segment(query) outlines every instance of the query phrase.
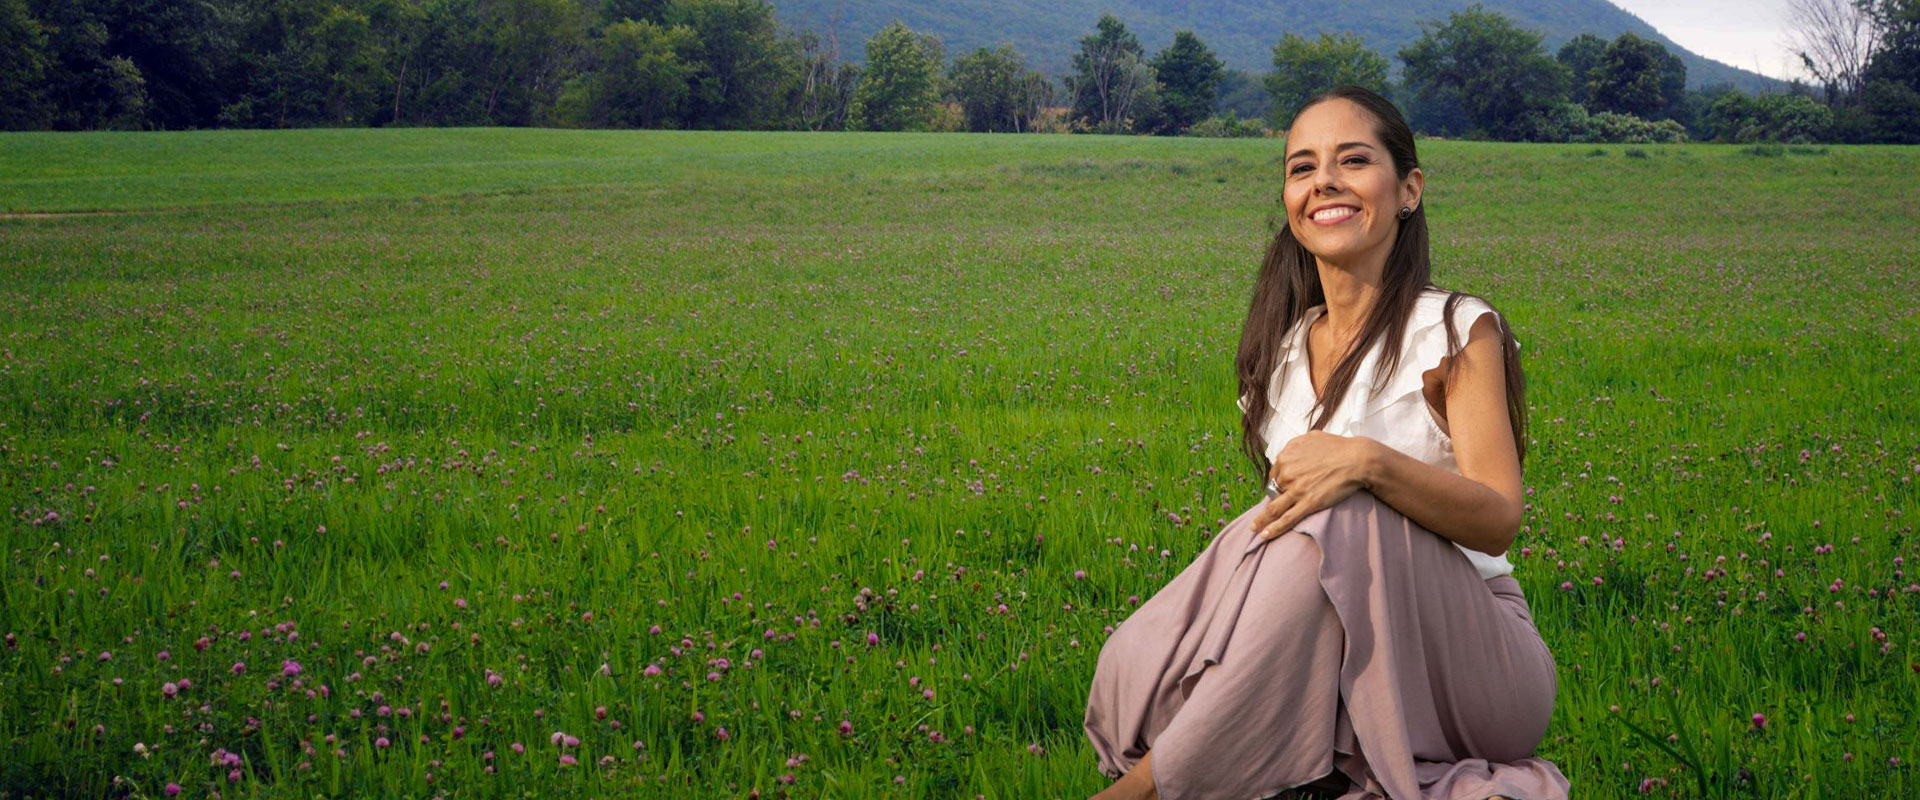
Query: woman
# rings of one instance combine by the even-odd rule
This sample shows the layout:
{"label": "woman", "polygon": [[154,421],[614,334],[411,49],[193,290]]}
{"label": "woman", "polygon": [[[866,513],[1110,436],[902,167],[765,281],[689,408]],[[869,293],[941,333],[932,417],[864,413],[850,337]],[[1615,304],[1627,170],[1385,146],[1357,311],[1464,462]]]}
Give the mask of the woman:
{"label": "woman", "polygon": [[1390,101],[1350,85],[1321,94],[1299,110],[1288,134],[1283,165],[1286,224],[1266,251],[1237,356],[1246,453],[1269,474],[1268,496],[1221,529],[1194,561],[1118,627],[1100,652],[1084,723],[1104,775],[1118,780],[1095,798],[1259,798],[1307,793],[1396,800],[1565,798],[1570,784],[1554,765],[1533,755],[1549,724],[1557,684],[1553,663],[1504,555],[1522,526],[1525,414],[1517,343],[1490,304],[1432,286],[1420,171],[1410,128]]}

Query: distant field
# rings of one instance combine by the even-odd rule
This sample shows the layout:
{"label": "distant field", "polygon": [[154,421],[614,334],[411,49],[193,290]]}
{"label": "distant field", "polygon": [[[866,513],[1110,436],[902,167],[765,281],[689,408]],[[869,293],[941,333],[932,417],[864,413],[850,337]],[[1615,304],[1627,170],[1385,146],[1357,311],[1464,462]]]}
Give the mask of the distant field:
{"label": "distant field", "polygon": [[[904,797],[1076,798],[1103,786],[1079,725],[1100,641],[1261,493],[1238,448],[1231,357],[1278,193],[1278,141],[1091,137],[475,130],[0,134],[0,490],[10,513],[0,583],[0,797],[211,797]],[[1561,668],[1555,723],[1542,749],[1586,796],[1893,798],[1920,793],[1920,573],[1911,574],[1920,469],[1920,149],[1838,146],[1760,154],[1732,145],[1581,146],[1424,141],[1437,283],[1488,296],[1522,340],[1532,417],[1529,527],[1515,547],[1516,574]]]}

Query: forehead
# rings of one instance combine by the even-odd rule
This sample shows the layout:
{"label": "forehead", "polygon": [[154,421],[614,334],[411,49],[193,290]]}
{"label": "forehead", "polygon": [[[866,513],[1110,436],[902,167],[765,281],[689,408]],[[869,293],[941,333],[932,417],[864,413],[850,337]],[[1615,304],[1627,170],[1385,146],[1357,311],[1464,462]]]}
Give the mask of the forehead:
{"label": "forehead", "polygon": [[1290,154],[1301,149],[1309,149],[1319,153],[1330,152],[1344,142],[1362,142],[1377,149],[1382,147],[1374,130],[1375,121],[1361,106],[1342,98],[1336,98],[1314,105],[1297,115],[1288,132],[1285,151]]}

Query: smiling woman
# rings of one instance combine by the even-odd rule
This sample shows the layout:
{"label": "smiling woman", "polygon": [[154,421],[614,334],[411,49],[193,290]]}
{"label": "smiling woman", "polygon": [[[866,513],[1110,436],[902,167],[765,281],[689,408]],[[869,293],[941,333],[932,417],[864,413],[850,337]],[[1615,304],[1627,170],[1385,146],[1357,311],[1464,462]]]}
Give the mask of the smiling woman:
{"label": "smiling woman", "polygon": [[1195,560],[1118,627],[1100,651],[1083,725],[1106,776],[1118,779],[1097,799],[1271,797],[1297,791],[1340,792],[1343,799],[1566,798],[1570,784],[1555,766],[1533,754],[1549,726],[1557,687],[1554,663],[1504,555],[1522,526],[1525,405],[1517,342],[1491,303],[1431,285],[1422,173],[1407,124],[1392,103],[1361,87],[1339,87],[1305,104],[1289,130],[1283,177],[1287,224],[1271,243],[1258,277],[1237,358],[1245,453],[1267,476],[1267,495],[1219,531]]}

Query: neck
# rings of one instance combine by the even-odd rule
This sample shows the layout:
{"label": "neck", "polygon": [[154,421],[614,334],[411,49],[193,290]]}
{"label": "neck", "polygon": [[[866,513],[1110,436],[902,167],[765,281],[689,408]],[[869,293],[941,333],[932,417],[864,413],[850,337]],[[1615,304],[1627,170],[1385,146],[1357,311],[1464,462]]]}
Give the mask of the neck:
{"label": "neck", "polygon": [[1352,265],[1337,264],[1316,257],[1319,279],[1326,301],[1326,323],[1339,341],[1350,341],[1363,323],[1380,293],[1385,265],[1385,252]]}

